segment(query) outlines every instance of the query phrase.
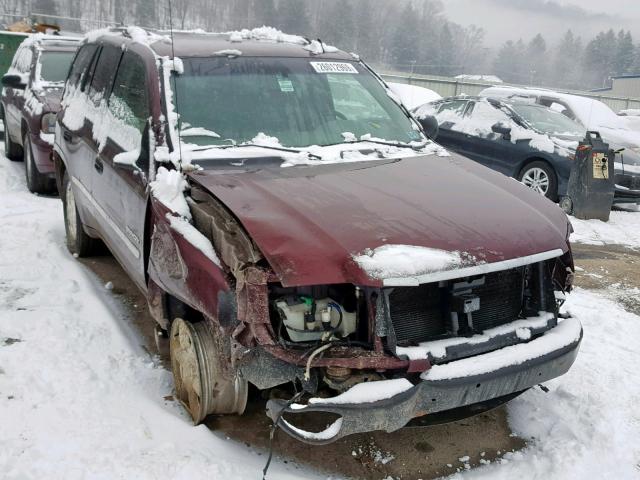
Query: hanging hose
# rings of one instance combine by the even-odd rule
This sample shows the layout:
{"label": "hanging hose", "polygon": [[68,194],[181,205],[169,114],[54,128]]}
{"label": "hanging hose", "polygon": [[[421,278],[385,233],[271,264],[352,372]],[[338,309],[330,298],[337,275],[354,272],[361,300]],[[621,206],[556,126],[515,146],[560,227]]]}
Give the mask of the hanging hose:
{"label": "hanging hose", "polygon": [[328,349],[334,345],[331,343],[326,343],[312,352],[307,361],[306,368],[304,376],[305,381],[310,381],[310,370],[313,359],[321,353]]}

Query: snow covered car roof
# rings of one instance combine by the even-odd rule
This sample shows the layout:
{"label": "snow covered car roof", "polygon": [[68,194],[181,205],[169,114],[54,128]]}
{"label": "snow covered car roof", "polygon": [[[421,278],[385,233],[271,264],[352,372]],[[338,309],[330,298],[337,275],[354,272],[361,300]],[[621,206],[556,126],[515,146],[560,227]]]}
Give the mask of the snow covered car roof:
{"label": "snow covered car roof", "polygon": [[109,41],[119,45],[123,38],[129,38],[135,42],[147,44],[159,57],[208,57],[218,55],[269,57],[307,57],[328,58],[338,60],[354,60],[354,55],[347,53],[315,40],[309,40],[300,36],[285,34],[273,28],[263,27],[254,29],[220,33],[212,33],[199,30],[173,32],[173,47],[170,32],[153,33],[137,27],[128,27],[96,30],[85,37],[88,41],[98,40]]}
{"label": "snow covered car roof", "polygon": [[431,102],[441,99],[443,97],[434,91],[420,86],[406,84],[391,82],[387,82],[387,84],[392,91],[398,96],[407,109],[412,110],[425,104]]}
{"label": "snow covered car roof", "polygon": [[[598,100],[573,94],[557,92],[549,89],[505,86],[492,86],[480,92],[479,96],[497,98],[515,98],[513,97],[533,98],[537,101],[543,97],[551,100],[556,99],[564,104],[550,105],[551,109],[557,106],[557,110],[578,121],[587,129],[599,131],[606,140],[635,150],[640,149],[640,133],[630,128],[627,122],[616,114],[605,104]],[[568,106],[569,112],[565,111]]]}

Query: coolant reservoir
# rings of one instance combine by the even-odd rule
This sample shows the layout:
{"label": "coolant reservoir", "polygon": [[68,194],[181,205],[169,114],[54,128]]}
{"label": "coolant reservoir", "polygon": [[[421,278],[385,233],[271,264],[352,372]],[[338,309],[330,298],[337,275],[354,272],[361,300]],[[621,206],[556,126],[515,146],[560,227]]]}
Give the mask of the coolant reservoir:
{"label": "coolant reservoir", "polygon": [[[323,315],[325,320],[329,317],[331,328],[337,328],[335,335],[339,337],[345,337],[356,331],[356,314],[346,312],[342,306],[330,298],[321,299],[315,300],[316,310],[313,322],[305,322],[305,314],[311,313],[312,307],[310,303],[305,302],[301,299],[293,303],[284,299],[276,301],[276,307],[280,310],[283,320],[283,322],[292,341],[297,342],[319,340],[325,332],[323,325]],[[340,314],[336,308],[331,308],[327,305],[331,303],[336,304],[342,313],[342,322],[339,326]]]}

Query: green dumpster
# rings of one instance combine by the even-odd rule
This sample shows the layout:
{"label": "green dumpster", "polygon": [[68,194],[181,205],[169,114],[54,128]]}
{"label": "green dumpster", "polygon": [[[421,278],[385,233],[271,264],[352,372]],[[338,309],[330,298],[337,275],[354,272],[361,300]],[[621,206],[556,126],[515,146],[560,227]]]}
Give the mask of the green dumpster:
{"label": "green dumpster", "polygon": [[6,74],[8,70],[18,47],[22,42],[26,38],[31,34],[26,33],[5,31],[0,31],[0,76]]}

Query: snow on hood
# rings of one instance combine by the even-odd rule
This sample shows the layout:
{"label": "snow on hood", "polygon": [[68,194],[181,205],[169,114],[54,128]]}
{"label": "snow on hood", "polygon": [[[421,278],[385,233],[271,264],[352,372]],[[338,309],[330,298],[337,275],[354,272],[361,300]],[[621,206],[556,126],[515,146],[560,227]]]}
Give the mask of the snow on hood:
{"label": "snow on hood", "polygon": [[466,266],[477,264],[476,258],[464,252],[450,251],[418,246],[404,245],[385,245],[372,249],[367,249],[360,254],[353,255],[354,260],[370,277],[382,280],[390,278],[416,277],[430,273],[456,269]]}

